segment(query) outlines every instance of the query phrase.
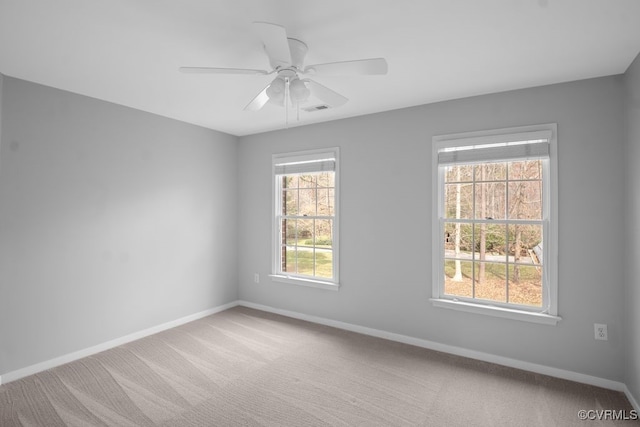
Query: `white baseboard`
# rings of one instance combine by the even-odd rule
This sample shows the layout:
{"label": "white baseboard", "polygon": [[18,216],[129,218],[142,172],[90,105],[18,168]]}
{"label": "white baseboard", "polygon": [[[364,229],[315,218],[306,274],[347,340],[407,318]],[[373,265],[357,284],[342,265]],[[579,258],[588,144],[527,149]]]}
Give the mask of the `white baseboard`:
{"label": "white baseboard", "polygon": [[632,394],[630,390],[625,386],[624,391],[625,394],[627,398],[636,411],[640,412],[640,405],[633,395]]}
{"label": "white baseboard", "polygon": [[619,382],[566,370],[537,364],[462,348],[380,330],[304,314],[240,300],[238,305],[324,325],[398,342],[412,345],[428,349],[460,356],[541,374],[618,391],[624,392],[637,410],[637,404],[624,383]]}
{"label": "white baseboard", "polygon": [[234,301],[229,303],[209,309],[168,322],[137,332],[94,346],[39,363],[4,374],[0,376],[0,385],[26,377],[88,356],[122,345],[193,321],[228,309],[238,305],[238,301]]}

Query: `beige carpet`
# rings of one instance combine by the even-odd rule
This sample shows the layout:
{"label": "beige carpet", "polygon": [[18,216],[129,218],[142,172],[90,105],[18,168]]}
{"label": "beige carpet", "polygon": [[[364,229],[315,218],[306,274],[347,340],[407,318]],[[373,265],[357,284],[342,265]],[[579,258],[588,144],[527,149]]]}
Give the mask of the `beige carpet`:
{"label": "beige carpet", "polygon": [[579,421],[578,410],[633,410],[621,393],[476,361],[317,325],[242,307],[238,307],[0,387],[0,426],[239,426],[507,426],[638,425],[638,421]]}

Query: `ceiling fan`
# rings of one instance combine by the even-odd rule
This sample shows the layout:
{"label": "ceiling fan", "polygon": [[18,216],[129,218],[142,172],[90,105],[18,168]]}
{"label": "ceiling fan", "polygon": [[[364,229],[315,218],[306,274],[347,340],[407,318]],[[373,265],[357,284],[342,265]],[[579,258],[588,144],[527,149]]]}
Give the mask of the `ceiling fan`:
{"label": "ceiling fan", "polygon": [[232,74],[246,74],[265,75],[276,74],[275,78],[245,106],[244,110],[257,111],[264,107],[268,102],[278,105],[288,107],[290,99],[292,105],[297,107],[309,99],[311,95],[332,107],[337,107],[346,103],[348,99],[334,91],[308,78],[301,79],[300,75],[337,76],[368,75],[382,75],[387,73],[388,66],[385,58],[376,58],[327,63],[304,66],[304,59],[308,49],[307,45],[302,41],[287,37],[285,28],[279,25],[265,22],[254,22],[253,25],[262,41],[264,49],[269,59],[271,71],[255,69],[204,67],[181,67],[179,71],[187,73]]}

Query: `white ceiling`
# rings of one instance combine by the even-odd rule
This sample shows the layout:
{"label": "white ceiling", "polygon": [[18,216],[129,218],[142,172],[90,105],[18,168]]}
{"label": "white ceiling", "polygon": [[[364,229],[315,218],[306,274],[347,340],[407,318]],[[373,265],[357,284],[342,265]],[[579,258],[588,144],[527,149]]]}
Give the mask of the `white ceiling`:
{"label": "white ceiling", "polygon": [[309,48],[305,64],[310,64],[385,56],[390,67],[387,76],[343,77],[313,77],[317,81],[351,99],[343,107],[310,113],[301,112],[299,123],[292,112],[290,126],[332,120],[462,97],[623,73],[640,51],[640,0],[210,0],[0,0],[0,73],[108,101],[240,136],[286,127],[284,108],[269,104],[256,113],[242,109],[274,76],[242,75],[198,75],[178,73],[179,66],[202,66],[269,69],[268,60],[250,23],[261,20],[285,26],[289,36],[306,42]]}

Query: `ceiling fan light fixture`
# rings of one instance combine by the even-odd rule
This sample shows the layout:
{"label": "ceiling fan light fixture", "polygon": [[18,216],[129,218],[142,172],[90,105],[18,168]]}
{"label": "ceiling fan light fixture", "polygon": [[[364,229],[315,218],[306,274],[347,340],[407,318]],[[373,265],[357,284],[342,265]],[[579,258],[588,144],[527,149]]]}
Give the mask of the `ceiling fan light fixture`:
{"label": "ceiling fan light fixture", "polygon": [[279,77],[276,77],[269,86],[266,91],[267,96],[272,100],[275,101],[281,100],[284,96],[285,88],[285,81]]}
{"label": "ceiling fan light fixture", "polygon": [[310,94],[310,90],[306,86],[304,82],[297,78],[292,80],[290,84],[290,94],[292,103],[299,103],[308,100]]}

